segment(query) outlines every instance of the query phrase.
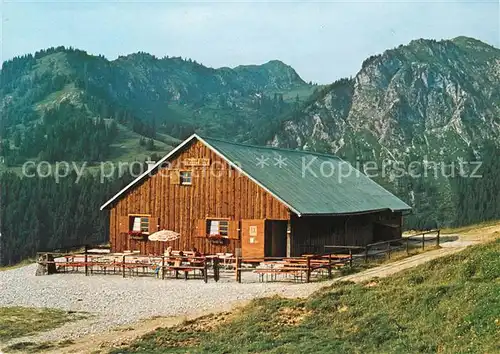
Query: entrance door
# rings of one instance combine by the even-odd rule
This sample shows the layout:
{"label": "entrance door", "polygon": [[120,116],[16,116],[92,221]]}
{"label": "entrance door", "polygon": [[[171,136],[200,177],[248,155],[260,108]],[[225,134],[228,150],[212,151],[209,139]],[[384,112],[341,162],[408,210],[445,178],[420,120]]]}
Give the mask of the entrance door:
{"label": "entrance door", "polygon": [[265,236],[266,220],[264,219],[245,219],[241,221],[241,237],[242,257],[247,258],[260,258],[264,257]]}
{"label": "entrance door", "polygon": [[279,220],[266,220],[265,235],[265,257],[286,257],[287,245],[287,221]]}
{"label": "entrance door", "polygon": [[241,220],[241,237],[242,257],[247,258],[280,257],[286,257],[287,245],[287,221],[279,220],[251,219],[247,219],[245,220]]}

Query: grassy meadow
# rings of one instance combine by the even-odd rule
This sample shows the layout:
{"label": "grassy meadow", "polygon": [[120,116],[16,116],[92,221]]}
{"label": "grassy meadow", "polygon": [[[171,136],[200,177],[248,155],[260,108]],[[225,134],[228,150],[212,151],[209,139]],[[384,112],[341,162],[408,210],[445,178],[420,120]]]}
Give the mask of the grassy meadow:
{"label": "grassy meadow", "polygon": [[0,354],[4,350],[8,352],[36,353],[41,352],[50,348],[59,347],[69,344],[69,341],[57,343],[36,343],[27,341],[23,341],[12,344],[4,348],[1,345],[15,339],[38,334],[60,327],[67,323],[85,318],[87,315],[83,313],[77,313],[64,311],[56,309],[42,308],[16,307],[0,307]]}
{"label": "grassy meadow", "polygon": [[0,307],[0,342],[2,342],[16,338],[32,335],[50,330],[59,327],[68,322],[78,319],[83,318],[84,314],[71,313],[57,309],[18,307]]}

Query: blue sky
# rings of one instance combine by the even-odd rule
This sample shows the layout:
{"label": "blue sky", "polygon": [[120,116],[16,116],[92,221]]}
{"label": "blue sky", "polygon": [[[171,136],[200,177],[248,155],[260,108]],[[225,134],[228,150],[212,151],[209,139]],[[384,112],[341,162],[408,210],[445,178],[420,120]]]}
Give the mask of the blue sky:
{"label": "blue sky", "polygon": [[279,59],[294,67],[305,80],[327,84],[341,77],[355,76],[365,58],[417,38],[444,39],[466,34],[500,48],[499,1],[457,1],[435,2],[431,1],[407,2],[396,1],[312,2],[178,2],[156,1],[143,2],[95,1],[3,1],[2,8],[2,60],[52,46],[64,45],[83,49],[93,54],[102,54],[111,59],[121,55],[143,50],[161,57],[165,55],[189,57],[210,67],[235,66],[242,64],[260,64],[273,59]]}

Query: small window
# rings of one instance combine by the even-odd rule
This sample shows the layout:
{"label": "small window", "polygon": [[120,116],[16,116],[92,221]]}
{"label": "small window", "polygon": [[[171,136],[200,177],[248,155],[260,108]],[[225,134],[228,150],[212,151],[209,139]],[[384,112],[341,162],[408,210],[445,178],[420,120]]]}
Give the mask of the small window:
{"label": "small window", "polygon": [[131,216],[130,231],[137,232],[145,233],[149,233],[149,221],[150,221],[148,216]]}
{"label": "small window", "polygon": [[191,171],[181,171],[180,174],[180,184],[183,185],[191,185],[192,183],[192,175]]}
{"label": "small window", "polygon": [[229,229],[229,221],[227,220],[208,220],[207,223],[208,232],[207,232],[209,236],[217,236],[228,237]]}

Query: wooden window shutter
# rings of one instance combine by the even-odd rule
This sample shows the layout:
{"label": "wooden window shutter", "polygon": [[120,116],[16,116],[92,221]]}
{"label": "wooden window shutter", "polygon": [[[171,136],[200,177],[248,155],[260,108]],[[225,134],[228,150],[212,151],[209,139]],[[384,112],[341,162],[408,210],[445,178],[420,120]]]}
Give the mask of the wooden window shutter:
{"label": "wooden window shutter", "polygon": [[118,224],[119,222],[118,228],[118,232],[121,233],[127,233],[130,231],[129,228],[130,227],[129,222],[129,216],[119,216]]}
{"label": "wooden window shutter", "polygon": [[151,216],[149,219],[149,233],[151,234],[158,231],[159,229],[159,218],[157,217]]}
{"label": "wooden window shutter", "polygon": [[201,237],[206,237],[207,235],[207,223],[206,219],[199,219],[198,221],[197,219],[196,232],[196,236]]}
{"label": "wooden window shutter", "polygon": [[170,184],[179,185],[180,183],[180,172],[178,169],[174,169],[170,171]]}
{"label": "wooden window shutter", "polygon": [[239,239],[239,221],[235,220],[231,220],[230,222],[229,220],[229,230],[228,237],[231,239]]}

